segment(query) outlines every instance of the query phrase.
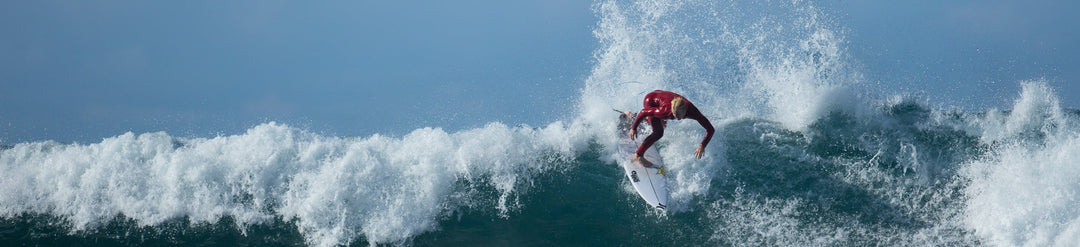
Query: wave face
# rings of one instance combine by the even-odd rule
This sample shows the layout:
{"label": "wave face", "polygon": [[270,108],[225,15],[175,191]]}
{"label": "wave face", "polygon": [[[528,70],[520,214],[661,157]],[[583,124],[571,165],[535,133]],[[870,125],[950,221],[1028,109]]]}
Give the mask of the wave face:
{"label": "wave face", "polygon": [[[1056,92],[1043,81],[1024,81],[1011,109],[968,113],[899,96],[879,98],[880,92],[862,84],[844,48],[844,35],[829,16],[807,1],[597,1],[597,63],[582,87],[578,117],[538,127],[490,123],[481,128],[452,132],[436,128],[417,129],[403,136],[331,137],[272,122],[256,126],[241,134],[208,138],[175,137],[166,133],[127,133],[90,144],[69,144],[47,141],[0,147],[0,239],[27,245],[382,245],[585,245],[858,246],[876,245],[927,246],[1080,246],[1080,160],[1080,112],[1061,108]],[[609,109],[638,109],[642,95],[657,88],[683,93],[711,119],[718,131],[702,160],[691,156],[704,132],[693,122],[673,120],[658,146],[667,166],[671,201],[669,211],[655,212],[640,200],[613,159],[617,115]]]}

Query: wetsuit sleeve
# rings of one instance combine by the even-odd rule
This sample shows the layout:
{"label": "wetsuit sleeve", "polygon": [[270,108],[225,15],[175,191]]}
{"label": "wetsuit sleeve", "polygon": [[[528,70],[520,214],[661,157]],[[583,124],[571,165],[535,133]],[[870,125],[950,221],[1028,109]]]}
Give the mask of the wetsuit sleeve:
{"label": "wetsuit sleeve", "polygon": [[705,148],[710,141],[715,131],[714,127],[708,119],[695,107],[691,107],[687,113],[687,118],[693,119],[697,120],[700,125],[706,129],[706,135],[701,143],[701,147]]}

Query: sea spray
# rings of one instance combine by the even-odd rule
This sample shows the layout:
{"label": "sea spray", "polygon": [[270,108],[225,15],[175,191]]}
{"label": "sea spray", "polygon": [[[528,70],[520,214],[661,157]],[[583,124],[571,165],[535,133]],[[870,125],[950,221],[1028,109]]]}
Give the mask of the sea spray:
{"label": "sea spray", "polygon": [[996,245],[1009,246],[1072,246],[1080,244],[1080,211],[1076,206],[1080,201],[1080,167],[1076,166],[1080,159],[1080,115],[1067,113],[1060,108],[1056,94],[1044,81],[1029,81],[1023,83],[1022,90],[1011,111],[992,111],[976,123],[983,129],[982,142],[994,148],[984,156],[965,163],[965,176],[971,180],[971,185],[963,190],[968,196],[966,221],[980,235]]}

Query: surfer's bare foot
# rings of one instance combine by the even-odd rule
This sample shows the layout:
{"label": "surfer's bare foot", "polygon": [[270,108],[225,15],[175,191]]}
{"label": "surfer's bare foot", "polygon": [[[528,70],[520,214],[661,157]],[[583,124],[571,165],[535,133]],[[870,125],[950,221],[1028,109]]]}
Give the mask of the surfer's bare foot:
{"label": "surfer's bare foot", "polygon": [[652,167],[654,164],[646,159],[636,154],[634,154],[632,158],[632,161],[636,164],[640,165],[644,167]]}

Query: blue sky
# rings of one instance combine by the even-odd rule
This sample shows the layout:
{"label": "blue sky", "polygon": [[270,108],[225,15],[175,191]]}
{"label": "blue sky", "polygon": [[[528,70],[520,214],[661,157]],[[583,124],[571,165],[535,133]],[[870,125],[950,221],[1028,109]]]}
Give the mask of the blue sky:
{"label": "blue sky", "polygon": [[563,106],[579,93],[573,90],[587,75],[594,43],[591,31],[595,21],[588,2],[573,0],[539,1],[467,1],[343,1],[318,5],[287,1],[188,1],[166,2],[122,1],[116,2],[38,1],[0,3],[0,117],[0,142],[7,143],[46,139],[91,142],[126,132],[166,131],[179,136],[208,136],[237,133],[260,122],[277,121],[335,135],[399,134],[428,125],[455,129],[478,127],[490,121],[514,119],[508,123],[542,124],[562,115],[546,105]]}
{"label": "blue sky", "polygon": [[997,109],[1009,108],[1018,94],[1021,80],[1045,79],[1051,87],[1056,89],[1063,107],[1080,109],[1080,16],[1074,12],[1080,8],[1079,1],[1003,1],[999,0],[979,1],[944,1],[916,0],[912,1],[846,1],[830,4],[843,12],[839,14],[849,37],[851,54],[857,59],[867,83],[878,84],[884,91],[913,93],[928,98],[931,102],[973,110]]}
{"label": "blue sky", "polygon": [[[399,135],[420,127],[442,127],[450,131],[481,126],[490,121],[537,126],[572,116],[568,112],[592,66],[596,40],[591,33],[597,21],[588,1],[570,0],[518,1],[339,1],[319,3],[283,1],[116,1],[94,2],[66,1],[5,1],[0,4],[0,144],[45,140],[93,142],[126,132],[166,131],[173,135],[202,137],[239,133],[258,123],[277,121],[331,135],[364,136],[377,133]],[[920,95],[932,102],[978,110],[1009,107],[1018,92],[1020,80],[1046,78],[1058,92],[1065,107],[1080,109],[1080,16],[1070,13],[1080,5],[1067,1],[917,1],[910,2],[832,1],[821,4],[833,13],[849,40],[849,51],[867,82],[885,93],[905,92]]]}

